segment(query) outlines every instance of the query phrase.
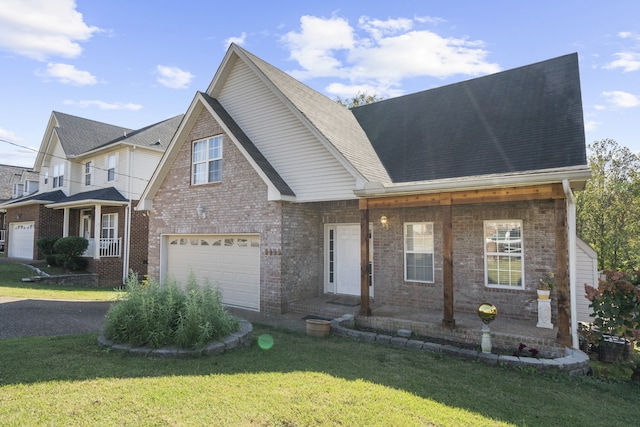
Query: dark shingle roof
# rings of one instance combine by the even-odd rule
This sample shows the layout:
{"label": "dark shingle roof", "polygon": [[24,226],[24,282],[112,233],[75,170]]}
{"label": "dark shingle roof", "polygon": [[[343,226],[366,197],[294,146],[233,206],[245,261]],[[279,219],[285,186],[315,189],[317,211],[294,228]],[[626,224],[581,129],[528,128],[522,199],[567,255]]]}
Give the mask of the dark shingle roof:
{"label": "dark shingle roof", "polygon": [[587,165],[577,53],[565,56],[439,88],[365,105],[352,110],[394,182],[409,182]]}
{"label": "dark shingle roof", "polygon": [[160,150],[165,150],[174,135],[184,116],[184,113],[176,116],[131,132],[125,136],[123,135],[96,148],[100,148],[115,143],[125,143],[132,144],[143,147],[149,147],[156,148]]}
{"label": "dark shingle roof", "polygon": [[58,124],[56,130],[63,148],[67,156],[77,156],[101,146],[110,141],[120,138],[126,133],[132,132],[131,129],[121,127],[100,122],[54,111],[53,114]]}
{"label": "dark shingle roof", "polygon": [[128,202],[128,199],[123,196],[118,190],[113,187],[106,187],[108,188],[103,188],[80,193],[55,201],[56,204],[63,204],[87,200],[99,200],[111,202]]}
{"label": "dark shingle roof", "polygon": [[205,93],[200,92],[202,96],[216,113],[251,157],[267,176],[281,194],[287,196],[295,196],[293,191],[275,169],[257,148],[218,101]]}
{"label": "dark shingle roof", "polygon": [[14,199],[6,203],[2,206],[10,207],[12,205],[20,203],[29,202],[40,204],[49,203],[53,203],[58,202],[66,197],[65,193],[61,190],[57,190],[49,192],[41,193],[37,193],[33,195],[21,198]]}

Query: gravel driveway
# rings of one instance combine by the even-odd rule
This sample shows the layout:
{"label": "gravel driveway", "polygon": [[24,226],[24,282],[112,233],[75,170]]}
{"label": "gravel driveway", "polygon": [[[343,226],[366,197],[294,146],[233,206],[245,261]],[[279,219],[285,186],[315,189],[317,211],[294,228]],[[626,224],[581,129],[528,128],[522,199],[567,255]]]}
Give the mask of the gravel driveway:
{"label": "gravel driveway", "polygon": [[71,301],[51,300],[23,299],[0,297],[0,338],[5,338],[35,336],[51,336],[90,333],[97,333],[101,331],[105,315],[111,303],[100,301]]}

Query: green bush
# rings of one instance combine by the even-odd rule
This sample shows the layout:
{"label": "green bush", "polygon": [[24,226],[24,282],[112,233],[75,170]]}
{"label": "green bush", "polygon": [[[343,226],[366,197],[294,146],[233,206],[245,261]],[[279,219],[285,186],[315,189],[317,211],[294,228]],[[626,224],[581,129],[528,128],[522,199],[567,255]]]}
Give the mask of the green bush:
{"label": "green bush", "polygon": [[106,338],[119,343],[126,343],[136,346],[146,346],[156,348],[164,346],[176,346],[182,348],[199,348],[208,342],[217,340],[239,329],[238,320],[228,314],[222,305],[219,289],[213,288],[207,283],[200,287],[192,273],[184,290],[175,282],[161,285],[151,279],[147,285],[142,285],[135,274],[129,274],[126,285],[127,292],[124,298],[112,304],[106,316],[104,332]]}
{"label": "green bush", "polygon": [[37,240],[36,243],[37,246],[42,252],[46,257],[54,254],[54,245],[59,238],[55,237],[44,237]]}
{"label": "green bush", "polygon": [[69,270],[74,271],[78,271],[86,268],[88,261],[80,257],[86,250],[89,244],[88,240],[82,237],[74,236],[69,236],[58,239],[53,246],[54,253],[60,255],[57,261],[59,266],[63,266]]}

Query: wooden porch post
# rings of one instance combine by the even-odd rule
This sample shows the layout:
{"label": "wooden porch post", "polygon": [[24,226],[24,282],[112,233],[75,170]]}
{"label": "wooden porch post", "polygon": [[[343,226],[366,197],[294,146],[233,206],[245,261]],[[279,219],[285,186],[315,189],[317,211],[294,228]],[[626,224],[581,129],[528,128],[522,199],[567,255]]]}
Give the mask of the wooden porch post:
{"label": "wooden porch post", "polygon": [[555,216],[556,220],[555,231],[556,261],[556,276],[558,307],[558,335],[557,342],[571,348],[572,343],[571,339],[570,312],[570,298],[568,268],[568,248],[566,199],[555,199]]}
{"label": "wooden porch post", "polygon": [[443,193],[440,200],[442,212],[443,253],[443,315],[442,326],[446,328],[455,328],[454,309],[453,269],[453,248],[451,193]]}
{"label": "wooden porch post", "polygon": [[360,213],[360,249],[361,271],[360,279],[361,295],[360,315],[365,316],[371,316],[371,311],[369,303],[369,219],[369,214],[368,203],[366,199],[362,199],[359,201]]}

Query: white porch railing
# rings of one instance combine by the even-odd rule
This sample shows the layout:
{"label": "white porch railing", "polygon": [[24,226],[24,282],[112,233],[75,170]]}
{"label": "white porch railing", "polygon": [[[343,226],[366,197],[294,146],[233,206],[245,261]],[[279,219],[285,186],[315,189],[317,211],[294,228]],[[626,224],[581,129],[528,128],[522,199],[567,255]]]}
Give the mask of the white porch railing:
{"label": "white porch railing", "polygon": [[[97,239],[99,243],[99,258],[108,257],[121,257],[121,238],[101,238]],[[85,257],[93,257],[95,253],[95,245],[96,239],[87,239],[89,244],[86,250],[83,255]]]}
{"label": "white porch railing", "polygon": [[4,250],[5,236],[6,230],[2,229],[0,229],[0,249]]}

